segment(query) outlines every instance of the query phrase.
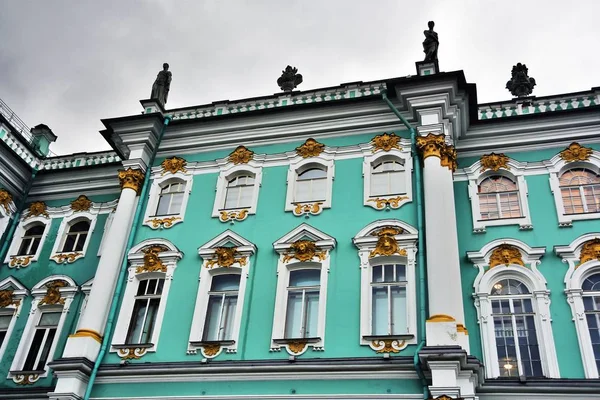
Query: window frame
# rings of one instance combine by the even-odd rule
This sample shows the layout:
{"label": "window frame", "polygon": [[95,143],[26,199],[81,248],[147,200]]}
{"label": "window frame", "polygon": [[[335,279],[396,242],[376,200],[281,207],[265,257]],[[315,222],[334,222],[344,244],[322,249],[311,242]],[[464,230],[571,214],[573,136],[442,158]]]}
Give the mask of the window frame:
{"label": "window frame", "polygon": [[[20,268],[29,266],[32,263],[38,261],[39,257],[46,242],[46,239],[51,228],[51,224],[52,220],[48,217],[42,216],[35,216],[30,218],[22,219],[14,233],[10,247],[3,262],[8,264],[9,268]],[[29,261],[22,264],[11,265],[11,261],[15,259],[22,259],[28,256],[17,256],[17,253],[20,247],[24,233],[35,224],[40,224],[44,225],[44,230],[38,247],[36,253],[29,258]]]}
{"label": "window frame", "polygon": [[0,282],[0,290],[12,290],[12,302],[5,307],[0,308],[0,315],[11,315],[11,320],[7,329],[4,341],[0,347],[0,360],[2,359],[10,341],[14,328],[22,310],[23,300],[29,295],[29,291],[15,278],[9,276],[7,278]]}
{"label": "window frame", "polygon": [[[111,344],[110,352],[116,352],[122,359],[131,351],[141,356],[147,352],[156,352],[159,342],[160,335],[174,273],[178,262],[183,255],[172,243],[165,239],[148,239],[134,246],[128,253],[129,266],[128,271],[128,277]],[[132,316],[137,291],[141,281],[149,279],[164,279],[164,283],[150,343],[141,344],[126,344],[126,339]],[[163,246],[166,250],[159,253],[160,260],[166,268],[166,272],[157,271],[153,272],[135,272],[138,268],[144,266],[144,250],[152,246]]]}
{"label": "window frame", "polygon": [[[363,164],[363,205],[371,207],[377,210],[392,209],[397,209],[401,207],[405,204],[413,201],[412,186],[412,180],[413,162],[410,150],[410,146],[403,146],[402,150],[392,149],[386,152],[381,151],[374,153],[370,151],[364,153]],[[404,185],[405,193],[382,195],[376,195],[371,193],[371,180],[375,164],[387,161],[395,161],[403,164]],[[388,201],[391,199],[398,199],[398,201]]]}
{"label": "window frame", "polygon": [[[314,351],[324,351],[325,342],[328,277],[331,264],[331,253],[337,243],[334,238],[305,223],[299,226],[278,240],[273,245],[275,250],[279,255],[277,267],[277,278],[273,325],[271,337],[271,351],[279,351],[284,347],[290,356],[298,356],[304,354],[310,347]],[[301,269],[320,269],[319,301],[317,323],[317,336],[312,338],[286,338],[285,333],[290,272]],[[322,259],[317,257],[307,261],[302,261],[289,256],[294,242],[309,237],[323,255]],[[302,343],[299,349],[295,347],[294,343]]]}
{"label": "window frame", "polygon": [[[78,290],[77,286],[73,280],[67,276],[63,275],[54,275],[44,279],[34,286],[31,292],[33,298],[31,302],[30,312],[7,377],[17,383],[23,382],[27,375],[32,383],[44,377],[48,376],[50,368],[47,365],[53,361],[57,346],[61,340],[64,326],[73,299]],[[49,311],[60,311],[61,315],[56,330],[55,336],[47,358],[44,371],[33,375],[29,374],[23,374],[23,367],[33,340],[37,324],[40,318],[42,313]],[[62,298],[64,299],[64,304],[39,305],[39,304],[47,293],[47,289],[45,285],[56,280],[66,281],[68,286],[58,288]]]}
{"label": "window frame", "polygon": [[[51,254],[49,258],[58,264],[72,263],[81,258],[85,257],[93,234],[95,230],[96,223],[99,209],[95,210],[90,209],[90,211],[76,212],[72,212],[71,215],[65,216],[62,220],[57,233],[57,239],[54,243]],[[90,224],[87,236],[84,243],[83,249],[80,251],[74,251],[63,252],[62,250],[71,227],[75,224],[84,220],[88,220]],[[65,256],[69,254],[69,258]]]}
{"label": "window frame", "polygon": [[[332,202],[333,182],[335,175],[335,165],[333,156],[322,152],[319,156],[304,158],[297,156],[290,161],[287,176],[287,185],[285,209],[286,212],[293,212],[294,216],[309,215],[318,215],[325,209],[331,208]],[[308,170],[315,168],[325,170],[326,173],[325,182],[326,187],[324,195],[324,200],[299,202],[295,201],[297,185],[297,179],[299,175]],[[302,206],[308,206],[305,211]]]}
{"label": "window frame", "polygon": [[[560,378],[560,373],[551,323],[550,304],[550,292],[547,288],[546,280],[539,270],[540,259],[545,253],[545,247],[533,248],[522,242],[514,239],[497,239],[485,245],[480,251],[472,252],[467,252],[467,256],[479,271],[473,285],[474,291],[472,295],[477,313],[485,367],[486,379],[501,377],[498,361],[495,332],[490,294],[495,284],[503,279],[513,279],[522,283],[528,288],[532,298],[532,306],[535,313],[534,318],[543,374],[547,378]],[[494,250],[503,243],[518,249],[524,265],[515,264],[490,266],[490,258]]]}
{"label": "window frame", "polygon": [[[184,222],[185,215],[190,195],[191,195],[193,183],[193,176],[189,171],[184,173],[180,171],[175,173],[165,172],[162,176],[157,173],[163,169],[155,171],[153,169],[152,183],[150,188],[144,216],[144,220],[143,225],[150,227],[152,229],[168,229],[177,224]],[[184,185],[183,192],[183,197],[179,213],[159,216],[156,215],[158,205],[163,188],[174,183],[180,183]]]}
{"label": "window frame", "polygon": [[[242,221],[246,219],[248,215],[256,215],[259,194],[262,181],[262,163],[252,160],[245,164],[240,164],[236,165],[231,162],[228,162],[220,167],[219,174],[216,185],[216,193],[212,213],[212,217],[218,218],[222,222],[229,222],[232,218],[238,221]],[[225,208],[225,202],[228,184],[231,180],[244,175],[254,177],[254,182],[251,201],[248,207]]]}
{"label": "window frame", "polygon": [[[0,205],[0,238],[4,234],[9,225],[10,221],[14,214],[17,210],[16,206],[12,198],[8,203],[4,205]],[[7,191],[9,194],[11,193]],[[5,190],[7,189],[2,189]]]}

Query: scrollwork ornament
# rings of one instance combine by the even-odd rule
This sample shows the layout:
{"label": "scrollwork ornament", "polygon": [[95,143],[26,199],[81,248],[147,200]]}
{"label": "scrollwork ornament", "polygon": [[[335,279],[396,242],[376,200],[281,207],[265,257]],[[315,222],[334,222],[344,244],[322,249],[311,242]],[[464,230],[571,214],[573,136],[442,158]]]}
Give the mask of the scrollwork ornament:
{"label": "scrollwork ornament", "polygon": [[373,148],[372,152],[374,153],[379,150],[383,150],[383,151],[387,152],[394,148],[400,150],[402,149],[399,145],[400,139],[396,134],[392,132],[393,133],[385,133],[375,136],[371,141]]}
{"label": "scrollwork ornament", "polygon": [[234,221],[241,221],[245,220],[248,214],[249,210],[247,209],[241,209],[243,210],[225,211],[220,211],[220,214],[219,219],[221,222]]}
{"label": "scrollwork ornament", "polygon": [[126,360],[135,360],[139,359],[145,355],[147,351],[147,348],[143,347],[137,347],[133,346],[135,347],[123,348],[117,349],[117,354],[121,359]]}
{"label": "scrollwork ornament", "polygon": [[144,174],[141,170],[129,168],[128,169],[119,171],[118,176],[122,190],[127,188],[134,190],[139,195],[144,179]]}
{"label": "scrollwork ornament", "polygon": [[298,155],[304,158],[315,157],[320,155],[324,151],[325,145],[315,140],[316,139],[308,138],[304,144],[296,148],[296,151]]}
{"label": "scrollwork ornament", "polygon": [[45,218],[49,218],[49,214],[47,210],[47,206],[44,202],[38,201],[37,202],[33,202],[29,205],[27,215],[25,218],[26,219],[36,216],[44,216]]}
{"label": "scrollwork ornament", "polygon": [[372,341],[371,346],[373,350],[377,353],[398,353],[405,345],[405,341],[396,339],[377,339]]}
{"label": "scrollwork ornament", "polygon": [[169,173],[174,174],[178,172],[186,173],[187,171],[186,167],[187,163],[185,159],[178,157],[171,157],[173,158],[168,158],[164,160],[161,164],[162,170],[162,175]]}
{"label": "scrollwork ornament", "polygon": [[29,255],[27,256],[10,256],[10,258],[9,267],[14,268],[20,269],[22,267],[26,267],[30,264],[34,257],[33,255]]}
{"label": "scrollwork ornament", "polygon": [[321,205],[322,207],[323,202],[317,202],[313,203],[296,203],[293,212],[294,216],[298,216],[310,214],[315,215],[319,214],[322,210]]}
{"label": "scrollwork ornament", "polygon": [[316,246],[315,242],[307,240],[299,240],[291,244],[288,252],[284,256],[282,260],[285,263],[289,261],[294,258],[302,262],[312,261],[316,256],[320,262],[326,258],[326,252],[321,250]]}
{"label": "scrollwork ornament", "polygon": [[68,263],[72,263],[78,259],[81,256],[84,254],[79,252],[74,252],[72,253],[60,253],[53,256],[52,256],[58,264]]}
{"label": "scrollwork ornament", "polygon": [[167,272],[167,268],[162,262],[159,256],[159,253],[167,249],[163,246],[155,245],[143,250],[144,256],[144,265],[136,267],[136,273],[149,272]]}
{"label": "scrollwork ornament", "polygon": [[60,292],[60,288],[68,286],[68,282],[61,280],[55,280],[46,284],[47,291],[45,296],[40,300],[39,305],[44,305],[42,304],[51,305],[58,304],[65,305],[65,300],[62,296]]}
{"label": "scrollwork ornament", "polygon": [[582,264],[591,260],[596,260],[600,261],[600,238],[595,238],[588,241],[583,244],[582,249],[580,253],[580,261],[578,266]]}
{"label": "scrollwork ornament", "polygon": [[13,200],[12,196],[8,191],[4,189],[0,189],[0,206],[1,206],[5,209],[6,213],[10,213],[10,204],[11,204]]}
{"label": "scrollwork ornament", "polygon": [[217,247],[215,250],[215,258],[207,261],[206,268],[211,268],[216,265],[227,268],[230,267],[236,263],[240,263],[240,266],[245,266],[247,263],[247,257],[243,256],[238,258],[238,252],[236,247]]}
{"label": "scrollwork ornament", "polygon": [[483,172],[487,170],[498,171],[501,167],[507,170],[511,169],[508,164],[509,158],[502,153],[497,154],[492,152],[492,153],[481,156],[480,161],[481,167],[482,167],[480,172]]}
{"label": "scrollwork ornament", "polygon": [[508,266],[512,264],[516,264],[521,266],[525,266],[525,265],[522,259],[522,255],[518,248],[508,244],[502,244],[494,249],[490,257],[489,265],[490,269],[496,266],[500,265],[504,265]]}
{"label": "scrollwork ornament", "polygon": [[180,217],[175,217],[171,216],[173,217],[157,218],[153,218],[149,220],[146,221],[146,223],[150,223],[152,225],[152,229],[162,228],[166,228],[167,229],[171,227],[172,227],[174,222],[181,219]]}
{"label": "scrollwork ornament", "polygon": [[71,209],[75,212],[89,211],[93,204],[93,202],[88,198],[84,195],[79,195],[78,198],[70,203]]}
{"label": "scrollwork ornament", "polygon": [[379,210],[385,209],[388,206],[393,209],[396,209],[400,207],[400,202],[410,198],[407,196],[395,196],[397,197],[385,198],[379,198],[379,197],[366,200],[369,202],[375,202],[375,208]]}
{"label": "scrollwork ornament", "polygon": [[18,374],[17,372],[13,378],[13,380],[16,384],[21,385],[29,385],[33,384],[39,380],[39,374]]}
{"label": "scrollwork ornament", "polygon": [[565,162],[584,161],[588,160],[593,153],[593,149],[582,146],[578,143],[574,142],[569,145],[566,149],[560,152],[560,156]]}
{"label": "scrollwork ornament", "polygon": [[228,156],[228,161],[236,165],[239,164],[247,164],[253,158],[254,152],[248,149],[244,146],[240,145]]}

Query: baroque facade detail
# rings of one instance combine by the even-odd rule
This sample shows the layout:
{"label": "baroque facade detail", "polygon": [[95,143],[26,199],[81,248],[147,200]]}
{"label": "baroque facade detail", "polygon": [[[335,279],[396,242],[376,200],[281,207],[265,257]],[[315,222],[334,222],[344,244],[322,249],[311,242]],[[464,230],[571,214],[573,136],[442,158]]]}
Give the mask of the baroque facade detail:
{"label": "baroque facade detail", "polygon": [[147,347],[137,347],[135,346],[119,348],[117,350],[117,354],[121,359],[126,360],[136,360],[142,358],[147,352]]}
{"label": "baroque facade detail", "polygon": [[245,220],[248,215],[249,210],[247,209],[241,209],[243,210],[225,211],[220,211],[219,218],[220,222],[235,221],[241,221]]}
{"label": "baroque facade detail", "polygon": [[320,155],[324,151],[325,145],[315,140],[316,139],[308,138],[304,144],[296,148],[296,153],[303,158],[315,157]]}
{"label": "baroque facade detail", "polygon": [[501,152],[497,154],[492,152],[493,153],[483,155],[480,160],[481,168],[481,173],[487,170],[496,171],[500,170],[502,168],[509,170],[510,168],[508,164],[509,158]]}
{"label": "baroque facade detail", "polygon": [[65,298],[63,298],[60,292],[60,288],[68,286],[68,282],[61,280],[57,280],[50,282],[46,285],[47,289],[46,294],[39,303],[41,305],[45,304],[48,305],[60,304],[63,305],[65,304]]}
{"label": "baroque facade detail", "polygon": [[13,200],[12,196],[8,191],[4,189],[0,189],[0,204],[8,214],[10,211],[9,205],[11,204]]}
{"label": "baroque facade detail", "polygon": [[582,146],[578,143],[574,142],[575,143],[570,144],[567,148],[559,153],[561,158],[562,159],[567,162],[582,161],[588,160],[593,153],[593,149]]}
{"label": "baroque facade detail", "polygon": [[46,203],[39,201],[35,201],[37,202],[33,202],[29,205],[25,219],[38,216],[43,216],[49,219],[49,215]]}
{"label": "baroque facade detail", "polygon": [[121,170],[118,172],[118,176],[122,190],[127,188],[134,190],[138,194],[139,194],[143,184],[144,178],[144,174],[141,170],[137,169],[128,168],[125,170]]}
{"label": "baroque facade detail", "polygon": [[582,248],[580,255],[580,260],[579,265],[580,265],[591,260],[596,260],[600,261],[600,238],[595,238],[586,242],[585,242]]}
{"label": "baroque facade detail", "polygon": [[181,217],[166,217],[162,218],[153,218],[145,222],[151,224],[151,228],[154,229],[161,228],[165,228],[167,229],[172,227],[174,222],[181,219]]}
{"label": "baroque facade detail", "polygon": [[380,230],[373,234],[374,235],[379,237],[374,249],[369,254],[369,258],[377,256],[390,256],[396,254],[403,256],[407,256],[407,251],[399,247],[395,235],[401,234],[403,230],[393,227],[387,227]]}
{"label": "baroque facade detail", "polygon": [[161,164],[162,170],[162,175],[169,173],[174,174],[178,172],[186,173],[187,171],[186,166],[188,162],[184,159],[176,156],[174,157],[165,159]]}
{"label": "baroque facade detail", "polygon": [[149,272],[167,272],[167,267],[163,263],[159,257],[159,253],[166,250],[166,248],[162,246],[151,246],[148,248],[143,250],[144,254],[144,265],[136,267],[136,273]]}
{"label": "baroque facade detail", "polygon": [[93,203],[88,197],[84,195],[80,195],[77,199],[71,202],[70,205],[71,209],[75,212],[89,211],[93,204]]}
{"label": "baroque facade detail", "polygon": [[236,263],[238,263],[242,266],[245,266],[247,263],[247,257],[245,256],[238,257],[238,252],[236,247],[219,247],[215,249],[215,258],[207,261],[206,267],[211,268],[217,265],[220,267],[230,267]]}
{"label": "baroque facade detail", "polygon": [[83,255],[83,253],[77,252],[73,252],[71,253],[60,253],[53,256],[52,257],[58,264],[69,263],[76,261],[79,257]]}
{"label": "baroque facade detail", "polygon": [[0,308],[5,308],[12,305],[17,306],[21,303],[19,299],[14,299],[13,292],[13,290],[0,290]]}
{"label": "baroque facade detail", "polygon": [[490,269],[494,267],[499,265],[503,265],[507,266],[511,264],[517,264],[525,267],[524,261],[523,263],[522,255],[518,248],[508,244],[502,244],[495,248],[492,253],[490,257],[489,264]]}
{"label": "baroque facade detail", "polygon": [[283,256],[282,262],[286,263],[295,258],[301,262],[312,261],[316,256],[320,262],[326,258],[326,252],[320,249],[316,246],[315,242],[308,240],[299,240],[291,244],[292,245],[287,253]]}
{"label": "baroque facade detail", "polygon": [[248,149],[244,146],[240,144],[228,157],[228,161],[236,165],[241,164],[246,164],[252,160],[254,152]]}
{"label": "baroque facade detail", "polygon": [[26,256],[10,256],[10,258],[9,267],[18,269],[22,267],[27,267],[31,262],[34,257],[33,255],[30,255]]}
{"label": "baroque facade detail", "polygon": [[377,353],[399,353],[402,349],[406,347],[405,341],[397,339],[376,339],[371,342],[370,347]]}
{"label": "baroque facade detail", "polygon": [[320,213],[322,209],[323,202],[315,202],[313,203],[296,203],[293,210],[293,214],[296,216],[309,215],[309,214],[316,215]]}
{"label": "baroque facade detail", "polygon": [[427,136],[419,136],[416,143],[417,147],[421,152],[423,159],[430,157],[435,157],[440,158],[441,165],[447,167],[453,172],[456,170],[457,166],[456,158],[457,156],[455,148],[451,145],[446,144],[444,134],[437,135],[430,132]]}
{"label": "baroque facade detail", "polygon": [[369,199],[366,201],[375,203],[375,208],[379,210],[385,209],[385,208],[389,207],[393,209],[396,209],[400,207],[400,202],[410,198],[407,196],[394,196],[396,197],[382,198],[378,197]]}
{"label": "baroque facade detail", "polygon": [[379,150],[383,150],[383,151],[387,152],[393,149],[402,150],[399,144],[400,138],[396,134],[392,132],[393,133],[384,133],[376,136],[370,141],[373,147],[372,152],[374,153]]}
{"label": "baroque facade detail", "polygon": [[291,353],[296,354],[302,353],[305,349],[307,345],[307,341],[304,341],[301,340],[297,341],[290,341],[287,345]]}

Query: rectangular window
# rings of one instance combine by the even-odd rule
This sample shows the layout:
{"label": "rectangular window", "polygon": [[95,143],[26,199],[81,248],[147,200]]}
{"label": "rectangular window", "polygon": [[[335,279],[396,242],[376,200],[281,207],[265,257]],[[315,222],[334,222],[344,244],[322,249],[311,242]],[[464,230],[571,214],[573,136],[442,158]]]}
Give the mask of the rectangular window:
{"label": "rectangular window", "polygon": [[592,295],[590,296],[584,296],[583,298],[586,316],[587,323],[596,364],[599,372],[600,370],[600,295]]}
{"label": "rectangular window", "polygon": [[308,338],[317,337],[320,282],[320,269],[303,269],[290,272],[290,280],[288,289],[285,329],[285,339],[302,338]]}
{"label": "rectangular window", "polygon": [[12,314],[8,315],[4,314],[6,315],[0,315],[0,349],[4,343],[5,340],[8,340],[6,336],[7,336],[7,332],[11,321],[13,317],[13,315]]}
{"label": "rectangular window", "polygon": [[212,278],[211,289],[208,294],[209,296],[208,306],[203,333],[203,341],[219,341],[232,340],[233,336],[233,330],[237,304],[240,279],[240,275],[234,274],[228,274],[226,275],[217,275]]}
{"label": "rectangular window", "polygon": [[126,338],[126,344],[146,344],[150,343],[155,325],[157,313],[160,303],[162,291],[164,283],[164,279],[148,279],[139,282],[138,288],[133,309],[132,317],[130,321],[129,328]]}
{"label": "rectangular window", "polygon": [[161,190],[155,215],[157,216],[174,215],[180,212],[183,201],[185,184],[180,182],[176,182],[168,185]]}
{"label": "rectangular window", "polygon": [[404,265],[396,264],[381,265],[373,266],[372,271],[372,281],[371,285],[372,295],[372,317],[371,331],[373,336],[383,336],[404,334],[408,333],[406,287],[407,283],[406,278],[406,269]]}
{"label": "rectangular window", "polygon": [[506,192],[502,193],[479,193],[479,198],[481,214],[481,219],[484,220],[503,219],[508,218],[517,218],[522,216],[518,193],[519,192]]}
{"label": "rectangular window", "polygon": [[41,371],[45,369],[46,363],[50,355],[50,350],[54,341],[58,325],[62,312],[60,311],[48,311],[41,313],[39,321],[35,329],[34,335],[23,367],[23,371]]}

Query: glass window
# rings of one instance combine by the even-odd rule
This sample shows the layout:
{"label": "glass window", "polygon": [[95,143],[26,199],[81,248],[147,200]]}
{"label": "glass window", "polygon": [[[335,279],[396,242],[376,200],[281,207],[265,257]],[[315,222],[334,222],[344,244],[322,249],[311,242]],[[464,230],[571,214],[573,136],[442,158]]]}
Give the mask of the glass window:
{"label": "glass window", "polygon": [[28,228],[22,238],[20,246],[17,254],[18,256],[31,255],[35,255],[37,251],[41,241],[45,228],[45,224],[37,224],[29,228]]}
{"label": "glass window", "polygon": [[23,371],[41,371],[45,369],[46,363],[50,355],[50,350],[54,341],[58,325],[62,312],[60,311],[48,311],[41,313],[40,318],[36,326],[32,342],[28,351],[26,359],[23,367]]}
{"label": "glass window", "polygon": [[587,323],[593,350],[595,360],[597,368],[600,372],[600,273],[597,273],[585,279],[582,286],[583,292],[583,299]]}
{"label": "glass window", "polygon": [[542,366],[536,330],[535,317],[532,302],[533,298],[527,287],[519,281],[512,279],[503,279],[494,285],[490,295],[495,333],[495,338],[500,374],[505,377],[532,376],[543,376]]}
{"label": "glass window", "polygon": [[478,187],[479,205],[482,220],[488,220],[510,218],[522,217],[522,213],[517,185],[515,182],[503,176],[492,176],[483,180]]}
{"label": "glass window", "polygon": [[82,251],[88,235],[90,227],[90,220],[85,220],[76,223],[70,226],[68,233],[66,235],[64,244],[61,252]]}
{"label": "glass window", "polygon": [[152,338],[152,334],[154,329],[164,283],[164,279],[147,279],[139,282],[137,293],[135,299],[132,316],[130,321],[129,328],[126,338],[126,344],[148,344]]}
{"label": "glass window", "polygon": [[404,265],[396,264],[386,264],[384,265],[377,265],[372,267],[372,280],[371,284],[372,296],[372,320],[371,329],[372,335],[379,336],[406,334],[408,329],[407,327],[406,276],[406,269]]}
{"label": "glass window", "polygon": [[226,275],[216,275],[212,277],[211,289],[208,294],[209,298],[207,311],[202,341],[221,341],[233,339],[233,327],[237,304],[241,275],[237,274],[228,274]]}
{"label": "glass window", "polygon": [[564,207],[565,214],[575,214],[600,212],[600,176],[590,170],[582,168],[576,168],[564,172],[559,179],[559,183]]}
{"label": "glass window", "polygon": [[181,210],[185,187],[185,182],[174,182],[163,187],[160,193],[157,207],[155,215],[160,216],[179,214]]}
{"label": "glass window", "polygon": [[251,207],[254,189],[255,180],[253,176],[244,175],[236,177],[230,180],[227,184],[224,208],[227,209],[244,208]]}
{"label": "glass window", "polygon": [[388,160],[372,166],[371,181],[371,196],[393,195],[403,193],[405,193],[403,172],[404,174],[404,166],[398,161],[392,160]]}
{"label": "glass window", "polygon": [[327,186],[327,172],[325,169],[317,168],[310,168],[298,174],[296,182],[294,202],[301,202],[324,201],[326,196]]}
{"label": "glass window", "polygon": [[7,340],[6,336],[8,331],[9,326],[13,316],[12,314],[6,315],[8,314],[3,314],[5,315],[0,315],[0,348],[1,348],[5,340]]}
{"label": "glass window", "polygon": [[320,269],[302,269],[289,272],[289,280],[285,328],[285,338],[306,338],[317,337],[320,283]]}

